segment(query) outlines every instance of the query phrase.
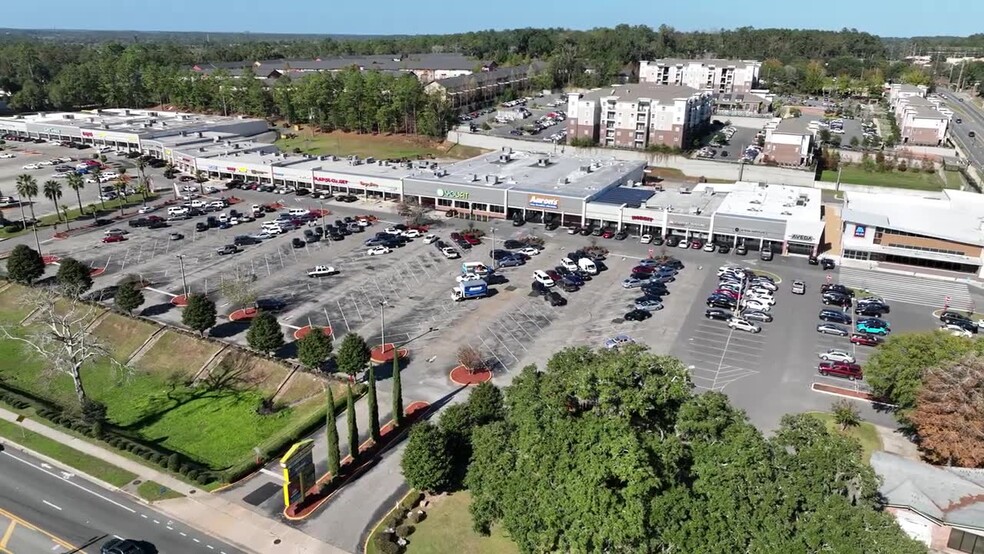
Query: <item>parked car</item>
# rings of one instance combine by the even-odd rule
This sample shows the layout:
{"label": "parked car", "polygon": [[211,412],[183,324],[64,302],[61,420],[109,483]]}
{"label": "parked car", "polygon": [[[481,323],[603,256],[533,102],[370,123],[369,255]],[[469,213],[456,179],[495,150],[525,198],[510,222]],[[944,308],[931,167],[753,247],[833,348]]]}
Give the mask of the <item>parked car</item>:
{"label": "parked car", "polygon": [[233,244],[229,244],[218,248],[216,251],[218,255],[222,255],[233,254],[240,252],[241,250],[239,247]]}
{"label": "parked car", "polygon": [[739,330],[752,333],[757,333],[761,332],[761,327],[754,324],[744,319],[733,317],[728,320],[728,326],[733,329]]}
{"label": "parked car", "polygon": [[768,323],[773,321],[773,316],[767,312],[752,310],[746,310],[741,313],[741,317],[749,321],[755,321],[763,323]]}
{"label": "parked car", "polygon": [[850,333],[847,327],[833,323],[822,323],[817,325],[816,329],[818,333],[825,334],[829,334],[847,337]]}
{"label": "parked car", "polygon": [[806,294],[806,285],[803,281],[799,280],[795,280],[792,284],[791,291],[793,294],[802,295]]}
{"label": "parked car", "polygon": [[733,316],[732,312],[725,310],[717,308],[712,308],[705,311],[705,317],[708,319],[713,319],[717,320],[726,321],[730,320]]}
{"label": "parked car", "polygon": [[841,311],[829,309],[822,309],[818,315],[819,319],[823,321],[847,325],[851,324],[852,320],[851,316]]}
{"label": "parked car", "polygon": [[869,334],[859,333],[851,334],[850,342],[854,344],[868,346],[877,346],[884,342],[882,338]]}
{"label": "parked car", "polygon": [[634,308],[638,310],[657,311],[663,309],[663,304],[656,300],[648,299],[643,300],[637,300],[634,304]]}
{"label": "parked car", "polygon": [[863,378],[862,370],[860,366],[854,363],[836,362],[833,361],[829,362],[825,362],[818,363],[818,373],[823,376],[834,376],[846,378],[852,381]]}
{"label": "parked car", "polygon": [[629,321],[643,321],[653,316],[652,315],[651,312],[643,309],[635,309],[626,313],[623,317],[624,320]]}
{"label": "parked car", "polygon": [[819,358],[825,361],[830,361],[848,363],[856,363],[855,357],[849,353],[845,351],[837,349],[828,349],[828,350],[817,355]]}
{"label": "parked car", "polygon": [[377,246],[368,249],[366,253],[370,256],[380,255],[387,254],[392,252],[391,248],[386,246]]}

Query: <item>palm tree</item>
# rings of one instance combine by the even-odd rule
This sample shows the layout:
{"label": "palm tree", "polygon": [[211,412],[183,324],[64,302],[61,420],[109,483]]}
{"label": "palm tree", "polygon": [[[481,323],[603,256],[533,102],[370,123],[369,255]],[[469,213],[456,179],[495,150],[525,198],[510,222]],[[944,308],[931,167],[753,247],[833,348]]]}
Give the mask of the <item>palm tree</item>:
{"label": "palm tree", "polygon": [[208,177],[200,170],[196,170],[194,176],[195,181],[199,184],[200,188],[200,194],[204,196],[204,189],[203,187],[204,183],[208,181]]}
{"label": "palm tree", "polygon": [[61,209],[64,214],[66,223],[66,227],[69,232],[71,229],[70,224],[69,213],[69,209],[67,205],[63,205],[62,204]]}
{"label": "palm tree", "polygon": [[85,187],[85,182],[83,176],[73,171],[68,175],[67,182],[68,187],[74,191],[75,191],[80,211],[80,216],[85,214],[81,201],[80,191]]}
{"label": "palm tree", "polygon": [[128,179],[125,173],[125,168],[119,170],[119,175],[114,183],[114,187],[117,193],[120,204],[120,215],[123,216],[126,199],[125,192],[128,183]]}
{"label": "palm tree", "polygon": [[56,214],[60,222],[62,214],[60,213],[58,201],[62,198],[62,187],[61,183],[55,180],[48,180],[43,183],[43,195],[55,205],[56,210]]}
{"label": "palm tree", "polygon": [[[32,198],[37,196],[38,192],[38,187],[37,182],[31,175],[23,174],[17,177],[16,185],[22,212],[24,218],[23,205],[26,199],[32,215],[32,224],[38,252],[42,252],[37,227],[37,223],[34,212]],[[26,229],[26,220],[24,223]]]}
{"label": "palm tree", "polygon": [[96,166],[90,172],[91,176],[95,181],[99,189],[100,195],[99,194],[101,205],[103,210],[105,210],[105,206],[104,195],[102,192],[101,183],[100,177],[101,177],[102,170],[100,166]]}
{"label": "palm tree", "polygon": [[138,181],[136,189],[141,195],[143,197],[143,201],[146,202],[147,194],[146,195],[147,187],[146,183],[147,179],[145,172],[147,165],[147,161],[142,157],[136,158],[136,167],[138,174]]}
{"label": "palm tree", "polygon": [[33,208],[33,201],[32,199],[38,195],[38,184],[34,177],[26,174],[23,174],[17,177],[16,185],[16,189],[21,200],[21,203],[27,202],[32,216],[33,221],[35,218],[35,214]]}

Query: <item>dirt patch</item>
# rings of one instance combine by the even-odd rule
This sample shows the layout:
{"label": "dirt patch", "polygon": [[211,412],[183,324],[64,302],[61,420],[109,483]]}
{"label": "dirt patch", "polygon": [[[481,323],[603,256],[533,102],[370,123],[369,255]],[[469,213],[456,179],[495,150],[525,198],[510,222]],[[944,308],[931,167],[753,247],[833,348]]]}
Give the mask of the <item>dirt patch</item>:
{"label": "dirt patch", "polygon": [[111,313],[101,320],[92,330],[93,334],[103,340],[105,344],[109,349],[114,358],[121,362],[125,362],[156,330],[156,326],[146,322],[127,318],[117,314]]}
{"label": "dirt patch", "polygon": [[[329,382],[308,373],[298,371],[293,376],[282,392],[277,401],[283,404],[292,405],[315,397],[324,395],[325,386],[329,386]],[[337,382],[331,382],[332,391],[335,398],[341,398],[345,393],[345,386]]]}
{"label": "dirt patch", "polygon": [[353,155],[363,158],[372,157],[379,159],[403,159],[453,158],[462,159],[473,157],[486,151],[481,149],[463,146],[422,136],[391,134],[361,134],[338,131],[328,132],[321,132],[303,125],[289,130],[285,129],[283,137],[276,142],[277,146],[287,152],[296,152],[317,155],[327,155],[331,154],[342,157]]}
{"label": "dirt patch", "polygon": [[174,331],[169,330],[164,332],[154,345],[142,355],[136,363],[137,368],[150,371],[159,371],[170,375],[175,374],[182,374],[192,376],[220,349],[219,345],[205,341],[195,339]]}

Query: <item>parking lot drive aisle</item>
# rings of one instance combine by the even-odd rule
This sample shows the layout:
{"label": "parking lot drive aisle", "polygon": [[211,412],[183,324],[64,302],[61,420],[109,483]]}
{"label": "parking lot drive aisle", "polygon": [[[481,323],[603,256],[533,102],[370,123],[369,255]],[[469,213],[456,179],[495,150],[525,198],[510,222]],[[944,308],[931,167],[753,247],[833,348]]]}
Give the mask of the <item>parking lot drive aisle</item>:
{"label": "parking lot drive aisle", "polygon": [[761,333],[753,334],[729,328],[724,321],[707,320],[698,323],[692,333],[687,348],[689,367],[696,388],[704,390],[723,390],[725,386],[742,378],[757,374],[762,358],[763,347],[768,329],[766,323]]}
{"label": "parking lot drive aisle", "polygon": [[972,309],[973,302],[966,284],[927,278],[870,271],[846,267],[840,269],[838,282],[849,287],[865,289],[889,302],[894,301],[935,308],[942,310],[946,297],[950,297],[949,308],[964,311]]}

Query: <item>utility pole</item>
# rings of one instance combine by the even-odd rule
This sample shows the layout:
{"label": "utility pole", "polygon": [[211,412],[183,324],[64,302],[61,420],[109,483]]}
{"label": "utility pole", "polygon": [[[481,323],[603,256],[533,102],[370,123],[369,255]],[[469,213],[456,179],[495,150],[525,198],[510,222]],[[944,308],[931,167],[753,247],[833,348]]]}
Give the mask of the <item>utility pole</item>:
{"label": "utility pole", "polygon": [[179,264],[182,281],[183,289],[183,294],[186,302],[187,302],[188,290],[185,271],[183,261],[184,255],[178,255],[176,256],[179,260]]}
{"label": "utility pole", "polygon": [[958,77],[958,91],[962,90],[963,81],[962,83],[963,74],[966,63],[965,61],[961,62],[960,71]]}

